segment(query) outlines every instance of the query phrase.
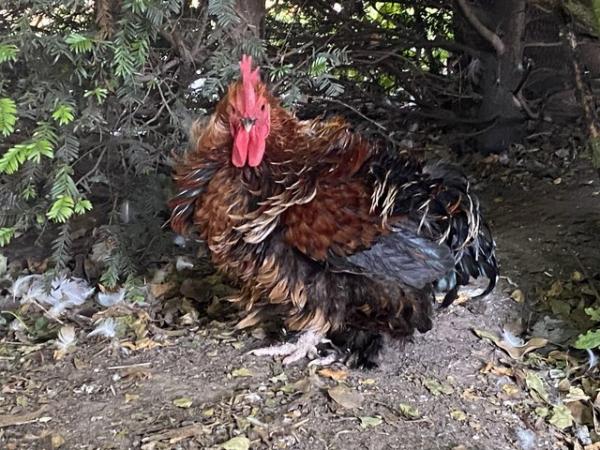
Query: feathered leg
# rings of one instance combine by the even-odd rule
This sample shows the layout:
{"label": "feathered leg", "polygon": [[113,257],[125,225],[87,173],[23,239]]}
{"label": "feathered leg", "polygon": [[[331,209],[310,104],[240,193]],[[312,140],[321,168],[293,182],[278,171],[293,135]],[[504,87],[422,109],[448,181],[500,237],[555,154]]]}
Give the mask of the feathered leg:
{"label": "feathered leg", "polygon": [[306,357],[312,360],[310,365],[324,365],[329,364],[335,361],[330,355],[324,358],[317,358],[318,354],[317,346],[321,343],[325,342],[329,342],[323,334],[313,331],[306,331],[301,334],[298,340],[294,343],[287,343],[280,345],[266,347],[253,350],[247,353],[258,356],[286,356],[283,360],[283,365],[288,365]]}

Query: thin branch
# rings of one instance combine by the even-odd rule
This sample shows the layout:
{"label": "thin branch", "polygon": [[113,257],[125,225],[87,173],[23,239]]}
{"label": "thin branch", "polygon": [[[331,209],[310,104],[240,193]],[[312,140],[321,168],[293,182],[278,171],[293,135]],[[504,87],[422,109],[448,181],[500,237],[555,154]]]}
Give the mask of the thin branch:
{"label": "thin branch", "polygon": [[466,0],[457,0],[457,2],[461,8],[465,17],[477,32],[486,40],[490,43],[495,50],[498,56],[505,54],[506,48],[503,42],[498,35],[486,27],[479,19],[466,3]]}

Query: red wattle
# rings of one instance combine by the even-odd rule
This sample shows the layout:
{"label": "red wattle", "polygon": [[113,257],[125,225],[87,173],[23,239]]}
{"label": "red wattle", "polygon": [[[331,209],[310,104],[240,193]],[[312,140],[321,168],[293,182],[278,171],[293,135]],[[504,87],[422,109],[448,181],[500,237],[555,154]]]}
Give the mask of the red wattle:
{"label": "red wattle", "polygon": [[250,131],[250,140],[248,156],[248,162],[249,166],[254,167],[258,166],[262,161],[265,151],[266,140],[259,134],[257,129],[255,128]]}
{"label": "red wattle", "polygon": [[235,139],[232,154],[232,161],[233,165],[240,168],[245,166],[248,156],[248,150],[250,139],[249,134],[244,129],[240,129],[235,136]]}

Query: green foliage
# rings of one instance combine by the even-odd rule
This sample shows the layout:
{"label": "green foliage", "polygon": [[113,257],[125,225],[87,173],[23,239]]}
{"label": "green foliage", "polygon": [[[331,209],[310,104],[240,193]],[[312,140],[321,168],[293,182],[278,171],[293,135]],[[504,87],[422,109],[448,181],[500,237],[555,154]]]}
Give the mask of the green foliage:
{"label": "green foliage", "polygon": [[51,206],[50,210],[47,213],[48,218],[57,222],[65,223],[73,214],[74,206],[75,205],[73,198],[67,195],[59,195]]}
{"label": "green foliage", "polygon": [[17,56],[19,52],[19,50],[17,46],[13,44],[0,44],[0,64],[6,62],[13,62],[17,60]]}
{"label": "green foliage", "polygon": [[[181,16],[181,0],[123,0],[117,12],[107,1],[102,5],[103,13],[97,16],[92,3],[77,0],[66,3],[56,0],[29,0],[3,5],[4,34],[11,41],[0,41],[0,137],[11,137],[0,142],[0,243],[5,245],[16,232],[30,228],[55,233],[52,249],[55,268],[64,269],[70,260],[71,236],[70,220],[75,216],[89,213],[98,202],[116,203],[106,197],[106,192],[130,192],[130,185],[143,172],[157,172],[164,162],[164,156],[181,142],[184,129],[178,116],[170,114],[176,95],[173,86],[177,80],[165,81],[160,75],[162,65],[176,55],[162,40],[160,33],[171,29]],[[198,11],[187,11],[183,24]],[[138,242],[132,243],[125,250],[135,252]],[[131,269],[132,264],[120,264],[118,270]],[[165,206],[164,200],[153,213],[158,214]]]}
{"label": "green foliage", "polygon": [[219,26],[225,29],[236,25],[239,23],[240,19],[235,10],[235,0],[208,0],[208,12],[211,16],[215,17]]}
{"label": "green foliage", "polygon": [[86,36],[84,36],[78,33],[73,33],[65,38],[65,42],[69,45],[70,49],[77,55],[91,51],[93,47],[93,40]]}
{"label": "green foliage", "polygon": [[585,26],[589,32],[600,36],[600,0],[568,0],[562,5],[568,14],[575,18],[576,21]]}
{"label": "green foliage", "polygon": [[15,233],[15,229],[13,228],[7,227],[4,227],[0,228],[0,247],[3,247],[7,245],[12,239]]}
{"label": "green foliage", "polygon": [[66,268],[67,263],[70,259],[70,250],[72,245],[71,230],[70,223],[65,221],[60,227],[56,238],[52,243],[52,251],[53,249],[52,258],[56,270],[61,271]]}
{"label": "green foliage", "polygon": [[92,90],[86,90],[84,93],[84,98],[86,98],[92,96],[95,98],[98,104],[102,104],[106,98],[108,94],[108,90],[106,88],[100,87],[96,87]]}
{"label": "green foliage", "polygon": [[92,210],[93,209],[93,205],[92,204],[89,200],[85,199],[78,199],[75,204],[73,209],[75,213],[80,215]]}
{"label": "green foliage", "polygon": [[0,134],[6,137],[14,132],[14,127],[17,121],[17,110],[16,103],[12,99],[8,98],[0,98]]}
{"label": "green foliage", "polygon": [[52,118],[60,125],[66,125],[70,123],[74,120],[75,116],[74,114],[74,110],[72,106],[67,104],[59,104],[56,108],[52,114]]}
{"label": "green foliage", "polygon": [[[600,347],[600,328],[595,330],[590,330],[583,334],[579,335],[577,339],[574,344],[574,348],[585,350],[592,349]],[[589,307],[584,310],[593,322],[600,322],[600,307]]]}
{"label": "green foliage", "polygon": [[589,307],[584,310],[586,314],[590,317],[590,319],[596,322],[600,322],[600,307]]}
{"label": "green foliage", "polygon": [[[386,111],[410,101],[418,101],[422,91],[401,89],[412,70],[434,70],[447,55],[436,49],[427,54],[415,46],[417,41],[450,36],[448,9],[433,9],[424,15],[422,32],[410,31],[416,22],[418,9],[406,7],[405,2],[373,2],[356,9],[351,2],[340,2],[341,10],[300,0],[273,3],[268,10],[265,34],[244,23],[245,14],[237,10],[247,3],[234,0],[208,0],[194,3],[177,0],[129,0],[96,2],[47,0],[31,0],[3,4],[2,24],[5,37],[0,42],[0,138],[0,229],[7,237],[28,229],[53,233],[53,262],[58,269],[68,267],[74,216],[92,213],[116,243],[101,282],[112,287],[138,271],[151,253],[163,251],[170,245],[164,226],[170,167],[166,163],[171,150],[182,147],[192,118],[209,113],[230,82],[239,74],[238,62],[242,53],[251,54],[261,66],[261,75],[285,104],[302,110],[308,105],[311,115],[332,111],[330,100],[343,98],[354,104],[342,113],[368,109],[383,97],[390,104]],[[136,212],[130,223],[119,216],[118,209],[126,201]],[[372,41],[382,48],[372,54],[363,48]],[[457,94],[448,89],[448,98]]]}
{"label": "green foliage", "polygon": [[579,336],[576,341],[574,345],[575,348],[585,350],[600,347],[600,330],[589,330],[588,332]]}

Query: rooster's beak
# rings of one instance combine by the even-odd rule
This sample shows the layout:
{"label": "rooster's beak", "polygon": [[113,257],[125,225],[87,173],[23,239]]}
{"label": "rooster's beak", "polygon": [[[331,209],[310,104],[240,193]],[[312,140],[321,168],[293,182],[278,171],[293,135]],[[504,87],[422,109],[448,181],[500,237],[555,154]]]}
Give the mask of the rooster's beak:
{"label": "rooster's beak", "polygon": [[250,118],[243,118],[242,117],[241,122],[245,130],[249,133],[256,121],[256,119]]}

